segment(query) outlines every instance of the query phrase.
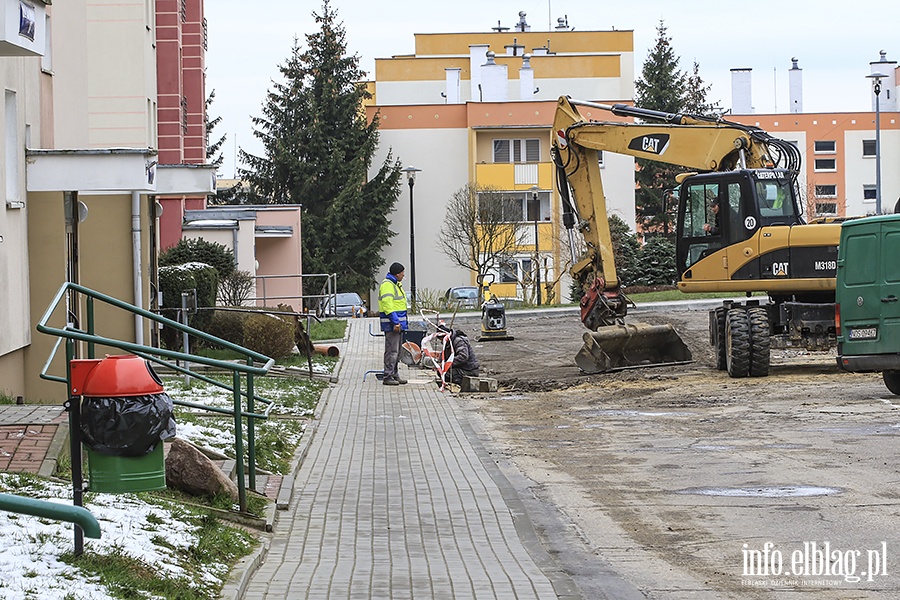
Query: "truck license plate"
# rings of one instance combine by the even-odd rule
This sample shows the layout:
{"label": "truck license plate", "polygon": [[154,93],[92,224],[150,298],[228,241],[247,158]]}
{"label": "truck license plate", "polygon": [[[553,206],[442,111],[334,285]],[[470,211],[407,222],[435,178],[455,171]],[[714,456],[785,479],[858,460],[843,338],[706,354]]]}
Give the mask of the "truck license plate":
{"label": "truck license plate", "polygon": [[854,340],[869,339],[873,339],[877,337],[877,327],[871,327],[867,328],[857,328],[850,330],[849,334],[849,338]]}

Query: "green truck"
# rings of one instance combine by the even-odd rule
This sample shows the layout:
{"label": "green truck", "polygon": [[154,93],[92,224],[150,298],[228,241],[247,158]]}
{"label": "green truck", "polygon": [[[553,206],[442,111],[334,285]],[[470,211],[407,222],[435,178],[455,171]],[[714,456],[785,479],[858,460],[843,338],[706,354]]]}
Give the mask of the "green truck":
{"label": "green truck", "polygon": [[842,224],[837,263],[836,292],[837,361],[840,368],[852,372],[881,372],[886,386],[892,393],[900,395],[900,213],[849,220]]}

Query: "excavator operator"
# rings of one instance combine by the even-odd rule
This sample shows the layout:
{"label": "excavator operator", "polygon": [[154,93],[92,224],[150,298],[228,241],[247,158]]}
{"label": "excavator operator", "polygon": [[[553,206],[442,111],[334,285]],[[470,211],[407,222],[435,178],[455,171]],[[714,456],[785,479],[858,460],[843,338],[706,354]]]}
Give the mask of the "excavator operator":
{"label": "excavator operator", "polygon": [[720,210],[719,201],[716,197],[710,200],[709,206],[714,216],[713,223],[708,223],[704,224],[703,228],[706,233],[710,235],[717,235],[721,232],[720,225]]}

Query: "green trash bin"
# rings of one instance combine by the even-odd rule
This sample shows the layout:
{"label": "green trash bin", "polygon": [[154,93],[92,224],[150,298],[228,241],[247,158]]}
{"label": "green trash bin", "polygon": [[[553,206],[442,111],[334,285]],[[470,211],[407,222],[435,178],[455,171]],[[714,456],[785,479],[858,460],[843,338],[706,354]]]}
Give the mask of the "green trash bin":
{"label": "green trash bin", "polygon": [[163,444],[159,443],[151,452],[142,456],[128,457],[105,455],[87,448],[89,492],[123,493],[149,491],[165,489],[166,485]]}
{"label": "green trash bin", "polygon": [[80,430],[88,461],[88,490],[96,492],[123,493],[165,489],[165,463],[162,440],[175,435],[175,425],[172,416],[172,401],[164,391],[161,381],[147,361],[134,355],[122,355],[96,360],[71,360],[72,392],[82,396],[80,423]]}

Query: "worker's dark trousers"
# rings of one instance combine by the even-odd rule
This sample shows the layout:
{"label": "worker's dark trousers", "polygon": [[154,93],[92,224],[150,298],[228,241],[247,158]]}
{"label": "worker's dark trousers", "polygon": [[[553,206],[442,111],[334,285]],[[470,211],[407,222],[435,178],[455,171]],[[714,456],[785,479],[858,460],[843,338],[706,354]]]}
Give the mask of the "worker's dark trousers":
{"label": "worker's dark trousers", "polygon": [[384,378],[398,378],[398,369],[399,355],[403,334],[392,330],[393,331],[385,332],[384,373]]}

